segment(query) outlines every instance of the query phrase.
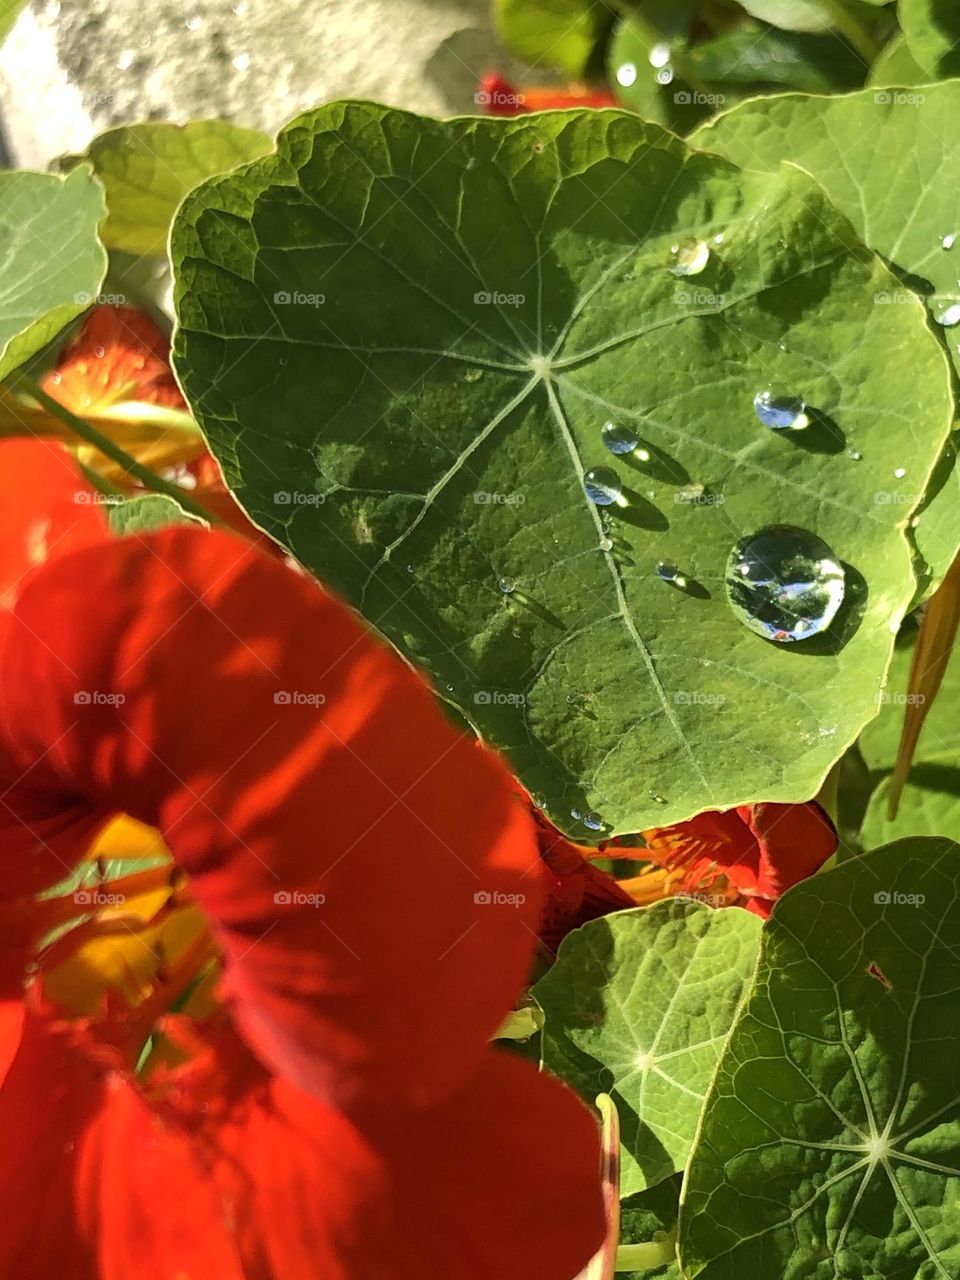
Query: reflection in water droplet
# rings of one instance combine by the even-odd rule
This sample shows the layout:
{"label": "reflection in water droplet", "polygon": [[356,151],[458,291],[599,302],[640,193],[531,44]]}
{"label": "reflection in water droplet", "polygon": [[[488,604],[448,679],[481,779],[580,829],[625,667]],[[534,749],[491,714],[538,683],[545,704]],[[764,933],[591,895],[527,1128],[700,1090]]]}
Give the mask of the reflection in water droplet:
{"label": "reflection in water droplet", "polygon": [[948,251],[952,249],[956,243],[958,238],[958,233],[951,233],[941,237],[941,246],[943,250]]}
{"label": "reflection in water droplet", "polygon": [[604,444],[614,455],[622,455],[630,453],[637,448],[639,441],[637,436],[631,427],[619,425],[611,421],[607,421],[600,432]]}
{"label": "reflection in water droplet", "polygon": [[674,582],[678,580],[679,576],[679,567],[675,562],[671,561],[662,560],[657,562],[655,569],[657,576],[662,580],[668,582]]}
{"label": "reflection in water droplet", "polygon": [[772,430],[800,430],[808,427],[810,419],[806,411],[806,403],[801,397],[778,394],[768,390],[757,394],[754,399],[755,412],[761,423]]}
{"label": "reflection in water droplet", "polygon": [[515,580],[509,577],[501,577],[498,581],[498,588],[501,593],[506,594],[512,594],[516,589],[516,584]]}
{"label": "reflection in water droplet", "polygon": [[413,564],[407,564],[406,569],[407,574],[414,574],[414,568]]}
{"label": "reflection in water droplet", "polygon": [[674,72],[672,67],[667,66],[657,72],[656,77],[658,84],[665,86],[671,84],[674,78]]}
{"label": "reflection in water droplet", "polygon": [[725,240],[725,236],[722,232],[714,236],[714,243],[718,245],[723,244]]}
{"label": "reflection in water droplet", "polygon": [[592,831],[600,831],[603,827],[603,821],[599,814],[593,811],[591,811],[582,816],[583,825]]}
{"label": "reflection in water droplet", "polygon": [[622,501],[622,486],[617,473],[610,468],[604,467],[597,467],[588,471],[584,477],[583,485],[585,493],[591,501],[600,506],[608,506]]}
{"label": "reflection in water droplet", "polygon": [[581,812],[577,809],[574,808],[570,810],[570,815],[574,820],[579,821],[581,820]]}
{"label": "reflection in water droplet", "polygon": [[628,88],[635,84],[638,76],[638,70],[636,64],[632,62],[627,62],[618,67],[616,73],[616,78],[619,85]]}
{"label": "reflection in water droplet", "polygon": [[664,805],[668,803],[668,799],[651,790],[648,793],[650,799],[654,804]]}
{"label": "reflection in water droplet", "polygon": [[785,643],[805,639],[824,631],[833,620],[844,598],[845,574],[834,553],[824,541],[810,532],[788,525],[774,525],[740,541],[732,550],[726,568],[726,584],[730,603],[736,617],[752,631],[766,638]]}
{"label": "reflection in water droplet", "polygon": [[894,470],[894,476],[899,479],[905,478],[906,473],[906,468],[900,467]]}
{"label": "reflection in water droplet", "polygon": [[960,302],[948,300],[934,303],[934,318],[942,327],[951,328],[960,323]]}
{"label": "reflection in water droplet", "polygon": [[856,461],[862,460],[862,454],[857,448],[848,448],[846,452],[848,457]]}
{"label": "reflection in water droplet", "polygon": [[649,64],[655,68],[661,68],[666,66],[670,62],[671,52],[669,44],[665,43],[658,43],[651,48],[649,55]]}
{"label": "reflection in water droplet", "polygon": [[698,239],[692,239],[672,245],[671,250],[674,260],[670,268],[672,273],[677,276],[686,277],[699,275],[706,269],[710,258],[710,247],[705,241]]}

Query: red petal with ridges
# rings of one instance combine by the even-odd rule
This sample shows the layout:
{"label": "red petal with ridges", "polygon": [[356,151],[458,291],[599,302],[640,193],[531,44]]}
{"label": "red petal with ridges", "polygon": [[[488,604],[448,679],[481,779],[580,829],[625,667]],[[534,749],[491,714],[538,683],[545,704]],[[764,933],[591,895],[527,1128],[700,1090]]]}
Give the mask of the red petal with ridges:
{"label": "red petal with ridges", "polygon": [[[372,1102],[442,1097],[467,1076],[523,983],[535,932],[542,889],[533,832],[500,762],[449,727],[422,681],[339,603],[310,582],[226,535],[178,528],[75,553],[48,568],[21,596],[5,652],[0,683],[7,770],[27,773],[5,799],[3,892],[10,897],[60,879],[74,821],[76,860],[106,806],[159,827],[219,935],[240,1027],[262,1058],[312,1092],[354,1112]],[[52,852],[36,840],[54,824],[59,834]],[[518,906],[488,901],[498,894],[522,896]],[[321,706],[294,697],[323,695]]]}

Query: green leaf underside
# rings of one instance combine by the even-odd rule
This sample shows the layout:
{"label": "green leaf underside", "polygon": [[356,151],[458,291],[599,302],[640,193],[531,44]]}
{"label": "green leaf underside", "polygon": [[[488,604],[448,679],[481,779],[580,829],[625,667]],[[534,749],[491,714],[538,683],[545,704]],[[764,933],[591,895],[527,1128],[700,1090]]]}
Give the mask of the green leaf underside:
{"label": "green leaf underside", "polygon": [[108,519],[112,532],[119,536],[143,534],[178,525],[191,525],[202,526],[202,522],[186,512],[171,498],[164,495],[156,494],[135,497],[126,501],[110,505],[108,509]]}
{"label": "green leaf underside", "polygon": [[[911,835],[960,836],[960,769],[957,765],[960,733],[956,711],[960,697],[960,662],[953,653],[942,686],[925,721],[911,771],[894,820],[887,818],[888,784],[884,778],[873,792],[864,820],[861,836],[865,849],[874,849],[893,839]],[[879,775],[892,771],[903,721],[913,646],[897,647],[879,717],[865,730],[860,747],[867,765]]]}
{"label": "green leaf underside", "polygon": [[66,177],[22,171],[0,173],[0,260],[3,264],[3,286],[0,292],[0,380],[26,361],[91,304],[100,289],[106,270],[106,255],[96,233],[104,212],[102,190],[86,168],[79,168]]}
{"label": "green leaf underside", "polygon": [[[844,97],[814,98],[792,94],[744,103],[698,130],[691,142],[748,168],[774,170],[785,156],[812,174],[846,215],[869,246],[899,267],[911,284],[927,294],[960,300],[960,234],[953,250],[944,251],[941,238],[960,230],[960,81],[914,89],[871,89]],[[951,453],[938,473],[932,497],[915,531],[916,545],[937,579],[949,568],[960,542],[960,481]],[[905,478],[897,478],[865,448],[863,466],[873,472],[877,494],[893,496],[905,516],[916,503],[909,498],[924,489],[913,481],[912,450],[904,450]],[[960,373],[960,328],[939,331]],[[909,305],[907,285],[898,285],[879,306]]]}
{"label": "green leaf underside", "polygon": [[[434,122],[369,104],[334,104],[300,118],[279,136],[279,154],[203,186],[185,200],[172,231],[179,309],[174,358],[182,384],[234,491],[254,520],[345,596],[434,679],[437,689],[506,754],[557,825],[585,837],[570,813],[588,806],[623,833],[754,799],[797,801],[814,794],[833,760],[873,714],[896,625],[914,590],[902,508],[876,505],[873,465],[891,473],[908,451],[921,489],[951,424],[947,362],[915,306],[875,307],[874,293],[897,286],[803,173],[788,167],[776,175],[746,175],[625,112],[554,112],[519,119]],[[796,647],[769,644],[736,621],[725,599],[724,568],[735,541],[765,525],[786,522],[818,532],[850,568],[848,600],[831,634]],[[870,469],[850,461],[828,425],[789,440],[758,425],[752,397],[771,383],[798,390],[875,461]],[[691,234],[725,237],[701,277],[677,280],[668,270],[671,244]],[[584,470],[613,465],[626,489],[628,506],[610,508],[609,535],[581,485]],[[633,425],[650,449],[650,463],[609,455],[599,435],[607,418]],[[670,588],[653,574],[659,559],[676,560],[692,587]],[[491,292],[522,296],[500,306],[473,300]],[[518,584],[511,596],[497,590],[501,576]]]}
{"label": "green leaf underside", "polygon": [[107,247],[133,254],[160,256],[166,252],[168,230],[176,208],[185,194],[204,180],[268,153],[272,146],[269,136],[218,119],[193,121],[183,125],[155,122],[126,125],[106,131],[92,142],[85,158],[91,163],[106,192],[108,215],[101,231]]}
{"label": "green leaf underside", "polygon": [[900,0],[899,9],[900,23],[909,49],[918,64],[929,72],[931,79],[957,75],[960,71],[960,11],[955,0]]}
{"label": "green leaf underside", "polygon": [[[948,840],[903,840],[800,884],[781,899],[764,931],[755,986],[729,1040],[707,1101],[683,1192],[680,1223],[681,1268],[687,1277],[717,1280],[754,1276],[759,1280],[950,1280],[960,1273],[960,1063],[954,1039],[960,981],[960,848]],[[874,897],[889,893],[889,905]]]}
{"label": "green leaf underside", "polygon": [[668,900],[648,908],[622,912],[588,923],[563,941],[556,964],[534,989],[546,1019],[541,1042],[544,1065],[589,1099],[608,1091],[615,1099],[621,1123],[621,1194],[632,1195],[669,1177],[686,1163],[705,1092],[755,964],[760,920],[739,908],[717,911],[699,903]]}

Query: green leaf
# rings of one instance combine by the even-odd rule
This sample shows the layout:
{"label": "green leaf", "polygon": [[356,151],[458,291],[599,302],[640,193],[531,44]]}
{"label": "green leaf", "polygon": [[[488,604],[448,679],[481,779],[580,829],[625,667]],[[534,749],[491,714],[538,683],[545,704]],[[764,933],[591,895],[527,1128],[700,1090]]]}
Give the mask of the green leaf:
{"label": "green leaf", "polygon": [[185,194],[206,179],[223,173],[269,152],[272,144],[269,136],[218,119],[192,121],[184,125],[156,122],[126,125],[106,131],[92,142],[84,159],[92,164],[106,191],[108,216],[101,233],[108,248],[133,254],[161,256],[166,253],[168,231],[174,212]]}
{"label": "green leaf", "polygon": [[722,93],[727,86],[788,88],[810,92],[829,92],[854,89],[862,86],[866,70],[862,60],[847,42],[833,34],[820,35],[786,31],[754,22],[744,22],[712,40],[699,42],[685,52],[683,64],[701,82],[708,82],[714,91],[721,94],[716,106],[723,106],[726,100]]}
{"label": "green leaf", "polygon": [[[608,61],[609,81],[616,86],[618,100],[647,120],[662,124],[681,134],[688,132],[724,101],[695,90],[683,78],[682,67],[686,64],[687,52],[680,44],[673,46],[673,63],[665,65],[656,55],[657,50],[668,51],[661,32],[639,17],[623,21],[611,43]],[[664,84],[661,78],[669,74],[672,79]]]}
{"label": "green leaf", "polygon": [[[960,153],[951,146],[960,116],[960,83],[954,82],[914,90],[874,89],[840,98],[808,98],[793,94],[744,103],[699,129],[691,142],[749,168],[774,170],[785,156],[814,175],[873,250],[891,260],[914,286],[933,299],[960,299],[960,233],[955,247],[947,252],[941,246],[943,237],[960,231]],[[899,506],[905,518],[926,492],[926,504],[915,532],[916,545],[935,578],[941,578],[954,559],[960,539],[960,482],[954,462],[954,444],[949,445],[932,487],[913,482],[912,450],[906,448],[895,468],[904,467],[907,475],[896,477],[866,449],[862,465],[873,474],[876,502]],[[885,308],[913,307],[912,293],[904,284],[878,293],[877,302]],[[936,327],[960,372],[960,348],[954,331]],[[882,166],[875,163],[877,154],[885,157]]]}
{"label": "green leaf", "polygon": [[621,1122],[621,1195],[629,1195],[660,1182],[684,1166],[692,1142],[704,1094],[718,1061],[720,1050],[754,968],[760,925],[758,917],[738,908],[714,910],[700,903],[673,899],[642,909],[624,911],[590,922],[568,936],[561,945],[557,962],[533,990],[546,1018],[541,1041],[544,1065],[589,1099],[604,1091],[614,1097]]}
{"label": "green leaf", "polygon": [[935,73],[932,78],[944,78],[960,74],[960,9],[955,0],[900,0],[899,11],[900,23],[910,52],[919,66]]}
{"label": "green leaf", "polygon": [[[834,759],[876,711],[876,692],[914,586],[902,507],[877,505],[874,491],[906,458],[921,492],[952,422],[948,361],[926,327],[922,306],[874,306],[876,292],[898,286],[803,172],[746,175],[625,112],[588,111],[438,122],[367,104],[334,104],[300,118],[279,136],[279,154],[205,185],[186,199],[173,228],[178,314],[174,361],[192,408],[242,505],[302,562],[353,602],[510,761],[559,826],[590,839],[570,811],[596,810],[617,832],[632,832],[755,799],[800,801],[815,793]],[[817,532],[850,567],[846,608],[832,633],[794,647],[767,643],[737,621],[725,597],[724,567],[739,537],[784,522]],[[824,417],[808,434],[765,431],[754,416],[754,393],[773,382],[802,392]],[[671,274],[671,246],[695,231],[713,246],[706,271],[685,281]],[[584,471],[613,465],[625,490],[625,505],[599,509],[584,497]],[[633,425],[647,453],[616,459],[600,440],[607,419]],[[654,572],[661,558],[681,565],[686,587],[669,587]],[[868,467],[846,456],[842,438],[870,453]]]}
{"label": "green leaf", "polygon": [[601,42],[610,29],[614,20],[614,9],[600,0],[494,0],[494,20],[499,36],[515,56],[530,63],[556,67],[576,80],[588,74]]}
{"label": "green leaf", "polygon": [[103,191],[85,166],[64,177],[25,171],[0,172],[0,260],[3,264],[3,282],[0,294],[0,381],[31,357],[90,305],[100,288],[105,275],[107,259],[96,229],[104,214]]}
{"label": "green leaf", "polygon": [[742,7],[753,16],[783,29],[802,32],[818,32],[844,26],[850,18],[859,19],[870,16],[868,6],[884,5],[889,0],[864,0],[859,5],[853,0],[740,0]]}
{"label": "green leaf", "polygon": [[0,45],[4,40],[15,23],[20,13],[25,6],[26,0],[0,0]]}
{"label": "green leaf", "polygon": [[[621,1220],[620,1245],[655,1243],[671,1235],[676,1229],[679,1213],[679,1202],[681,1175],[677,1174],[642,1192],[632,1195],[621,1201],[620,1210]],[[681,1280],[679,1269],[674,1261],[663,1266],[647,1270],[622,1273],[629,1280]]]}
{"label": "green leaf", "polygon": [[873,65],[869,79],[870,86],[911,86],[924,83],[932,78],[929,71],[921,67],[914,57],[902,33],[898,33],[891,39]]}
{"label": "green leaf", "polygon": [[707,1101],[684,1187],[680,1221],[681,1270],[688,1280],[731,1280],[735,1277],[882,1280],[943,1280],[960,1274],[960,1069],[955,1032],[960,970],[960,847],[947,840],[903,840],[802,883],[782,897],[764,931],[756,983],[725,1050]]}
{"label": "green leaf", "polygon": [[203,527],[203,522],[186,512],[171,498],[157,493],[132,498],[126,501],[110,505],[108,511],[108,521],[113,533],[119,536],[138,535],[177,525],[190,525]]}

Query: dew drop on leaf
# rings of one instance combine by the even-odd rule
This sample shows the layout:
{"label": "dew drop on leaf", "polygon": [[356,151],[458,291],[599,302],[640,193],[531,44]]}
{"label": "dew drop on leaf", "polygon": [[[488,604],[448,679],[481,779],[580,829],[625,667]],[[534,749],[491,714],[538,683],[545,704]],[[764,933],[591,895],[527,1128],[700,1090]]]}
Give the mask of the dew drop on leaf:
{"label": "dew drop on leaf", "polygon": [[651,48],[649,55],[649,64],[655,68],[663,68],[669,64],[671,57],[671,52],[669,44],[665,43],[658,43]]}
{"label": "dew drop on leaf", "polygon": [[623,87],[628,88],[635,84],[638,76],[638,70],[636,64],[632,62],[626,62],[617,68],[616,73],[616,79],[618,84]]}
{"label": "dew drop on leaf", "polygon": [[862,454],[857,448],[849,448],[846,452],[849,458],[856,461],[862,460]]}
{"label": "dew drop on leaf", "polygon": [[583,484],[585,493],[592,502],[601,506],[608,506],[622,501],[622,486],[617,473],[610,468],[604,467],[598,467],[592,469],[585,474]]}
{"label": "dew drop on leaf", "polygon": [[768,390],[757,394],[754,399],[754,406],[757,417],[764,426],[776,431],[805,429],[809,424],[809,417],[806,411],[807,406],[802,397],[781,394]]}
{"label": "dew drop on leaf", "polygon": [[667,798],[651,790],[648,793],[650,800],[654,803],[660,805],[664,805],[668,803]]}
{"label": "dew drop on leaf", "polygon": [[829,545],[811,532],[787,525],[775,525],[766,528],[736,544],[730,554],[725,575],[729,601],[735,616],[754,633],[781,643],[803,640],[824,631],[834,619],[844,599],[845,573]]}
{"label": "dew drop on leaf", "polygon": [[498,581],[498,588],[501,593],[508,595],[513,593],[516,589],[516,584],[515,580],[509,577],[501,577]]}
{"label": "dew drop on leaf", "polygon": [[603,442],[609,451],[616,455],[624,455],[633,452],[637,447],[639,440],[632,428],[620,425],[612,421],[607,421],[600,432]]}
{"label": "dew drop on leaf", "polygon": [[707,267],[710,257],[710,249],[708,244],[700,239],[693,239],[674,244],[671,248],[672,259],[671,271],[675,276],[687,277],[700,275]]}
{"label": "dew drop on leaf", "polygon": [[941,246],[943,250],[948,251],[952,249],[956,243],[958,238],[958,233],[954,232],[943,236],[941,239]]}
{"label": "dew drop on leaf", "polygon": [[603,829],[603,821],[598,813],[591,811],[582,816],[583,825],[592,831],[599,831]]}
{"label": "dew drop on leaf", "polygon": [[657,562],[655,569],[657,576],[662,580],[668,582],[675,582],[679,576],[679,566],[673,561],[662,560]]}
{"label": "dew drop on leaf", "polygon": [[960,323],[960,302],[942,300],[934,304],[934,320],[944,328],[953,328]]}
{"label": "dew drop on leaf", "polygon": [[613,541],[608,537],[604,537],[599,544],[601,551],[608,552],[613,549]]}

